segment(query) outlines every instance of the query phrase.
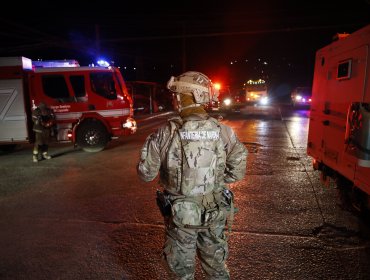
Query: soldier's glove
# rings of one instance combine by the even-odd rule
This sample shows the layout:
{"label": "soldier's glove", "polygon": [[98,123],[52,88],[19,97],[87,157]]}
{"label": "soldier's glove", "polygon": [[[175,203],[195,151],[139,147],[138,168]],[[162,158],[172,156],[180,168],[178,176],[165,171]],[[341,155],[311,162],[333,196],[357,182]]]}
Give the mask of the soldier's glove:
{"label": "soldier's glove", "polygon": [[234,199],[234,195],[232,191],[228,189],[225,188],[222,193],[222,197],[223,197],[222,201],[226,206],[230,206]]}
{"label": "soldier's glove", "polygon": [[157,206],[158,206],[163,217],[167,217],[171,216],[171,205],[170,200],[169,200],[167,195],[159,190],[157,190],[156,193],[156,198]]}

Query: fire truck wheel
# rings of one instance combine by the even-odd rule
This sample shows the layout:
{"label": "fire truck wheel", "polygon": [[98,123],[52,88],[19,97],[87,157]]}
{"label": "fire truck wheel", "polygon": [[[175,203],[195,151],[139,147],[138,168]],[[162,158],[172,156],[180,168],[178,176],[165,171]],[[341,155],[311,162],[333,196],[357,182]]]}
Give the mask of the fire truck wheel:
{"label": "fire truck wheel", "polygon": [[98,152],[104,149],[109,141],[109,137],[107,132],[103,124],[98,121],[87,121],[79,125],[80,126],[77,131],[77,145],[81,147],[84,151],[89,152]]}

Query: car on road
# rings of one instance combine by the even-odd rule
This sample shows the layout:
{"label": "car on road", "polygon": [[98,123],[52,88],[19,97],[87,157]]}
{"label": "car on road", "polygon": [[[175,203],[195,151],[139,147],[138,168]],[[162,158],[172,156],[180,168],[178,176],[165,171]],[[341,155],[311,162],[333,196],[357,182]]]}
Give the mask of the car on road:
{"label": "car on road", "polygon": [[312,92],[311,87],[295,87],[291,93],[291,103],[293,107],[304,106],[310,106],[311,104],[311,98]]}

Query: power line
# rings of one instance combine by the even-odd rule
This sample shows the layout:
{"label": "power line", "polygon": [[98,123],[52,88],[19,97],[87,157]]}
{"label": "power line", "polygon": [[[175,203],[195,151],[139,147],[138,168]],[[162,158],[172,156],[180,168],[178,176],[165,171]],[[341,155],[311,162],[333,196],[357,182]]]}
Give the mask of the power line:
{"label": "power line", "polygon": [[288,32],[309,31],[315,30],[334,29],[346,27],[354,27],[359,24],[341,24],[339,25],[328,25],[303,27],[285,28],[276,29],[254,30],[247,31],[227,32],[204,33],[200,34],[187,34],[177,35],[155,36],[132,37],[105,39],[100,40],[103,42],[118,42],[139,41],[143,41],[171,39],[196,38],[219,37],[230,36],[253,35],[263,34],[270,33],[284,33]]}

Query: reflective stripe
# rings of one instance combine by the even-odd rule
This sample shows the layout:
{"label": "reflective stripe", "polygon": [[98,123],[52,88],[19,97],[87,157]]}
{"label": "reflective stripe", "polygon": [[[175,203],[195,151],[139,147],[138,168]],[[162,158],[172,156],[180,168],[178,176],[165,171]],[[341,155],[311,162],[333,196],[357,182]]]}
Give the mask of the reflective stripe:
{"label": "reflective stripe", "polygon": [[60,113],[56,113],[56,119],[58,120],[75,119],[79,119],[82,115],[84,113],[91,113],[95,112],[104,117],[119,117],[126,116],[130,114],[130,109],[128,108],[123,108],[125,109],[107,110],[92,111],[76,112]]}
{"label": "reflective stripe", "polygon": [[104,110],[98,111],[96,112],[105,117],[125,116],[130,114],[130,109],[126,108],[125,109],[109,110]]}
{"label": "reflective stripe", "polygon": [[56,114],[56,119],[58,120],[75,119],[79,119],[81,117],[82,113],[83,112],[74,112],[72,113],[56,113],[55,116]]}

